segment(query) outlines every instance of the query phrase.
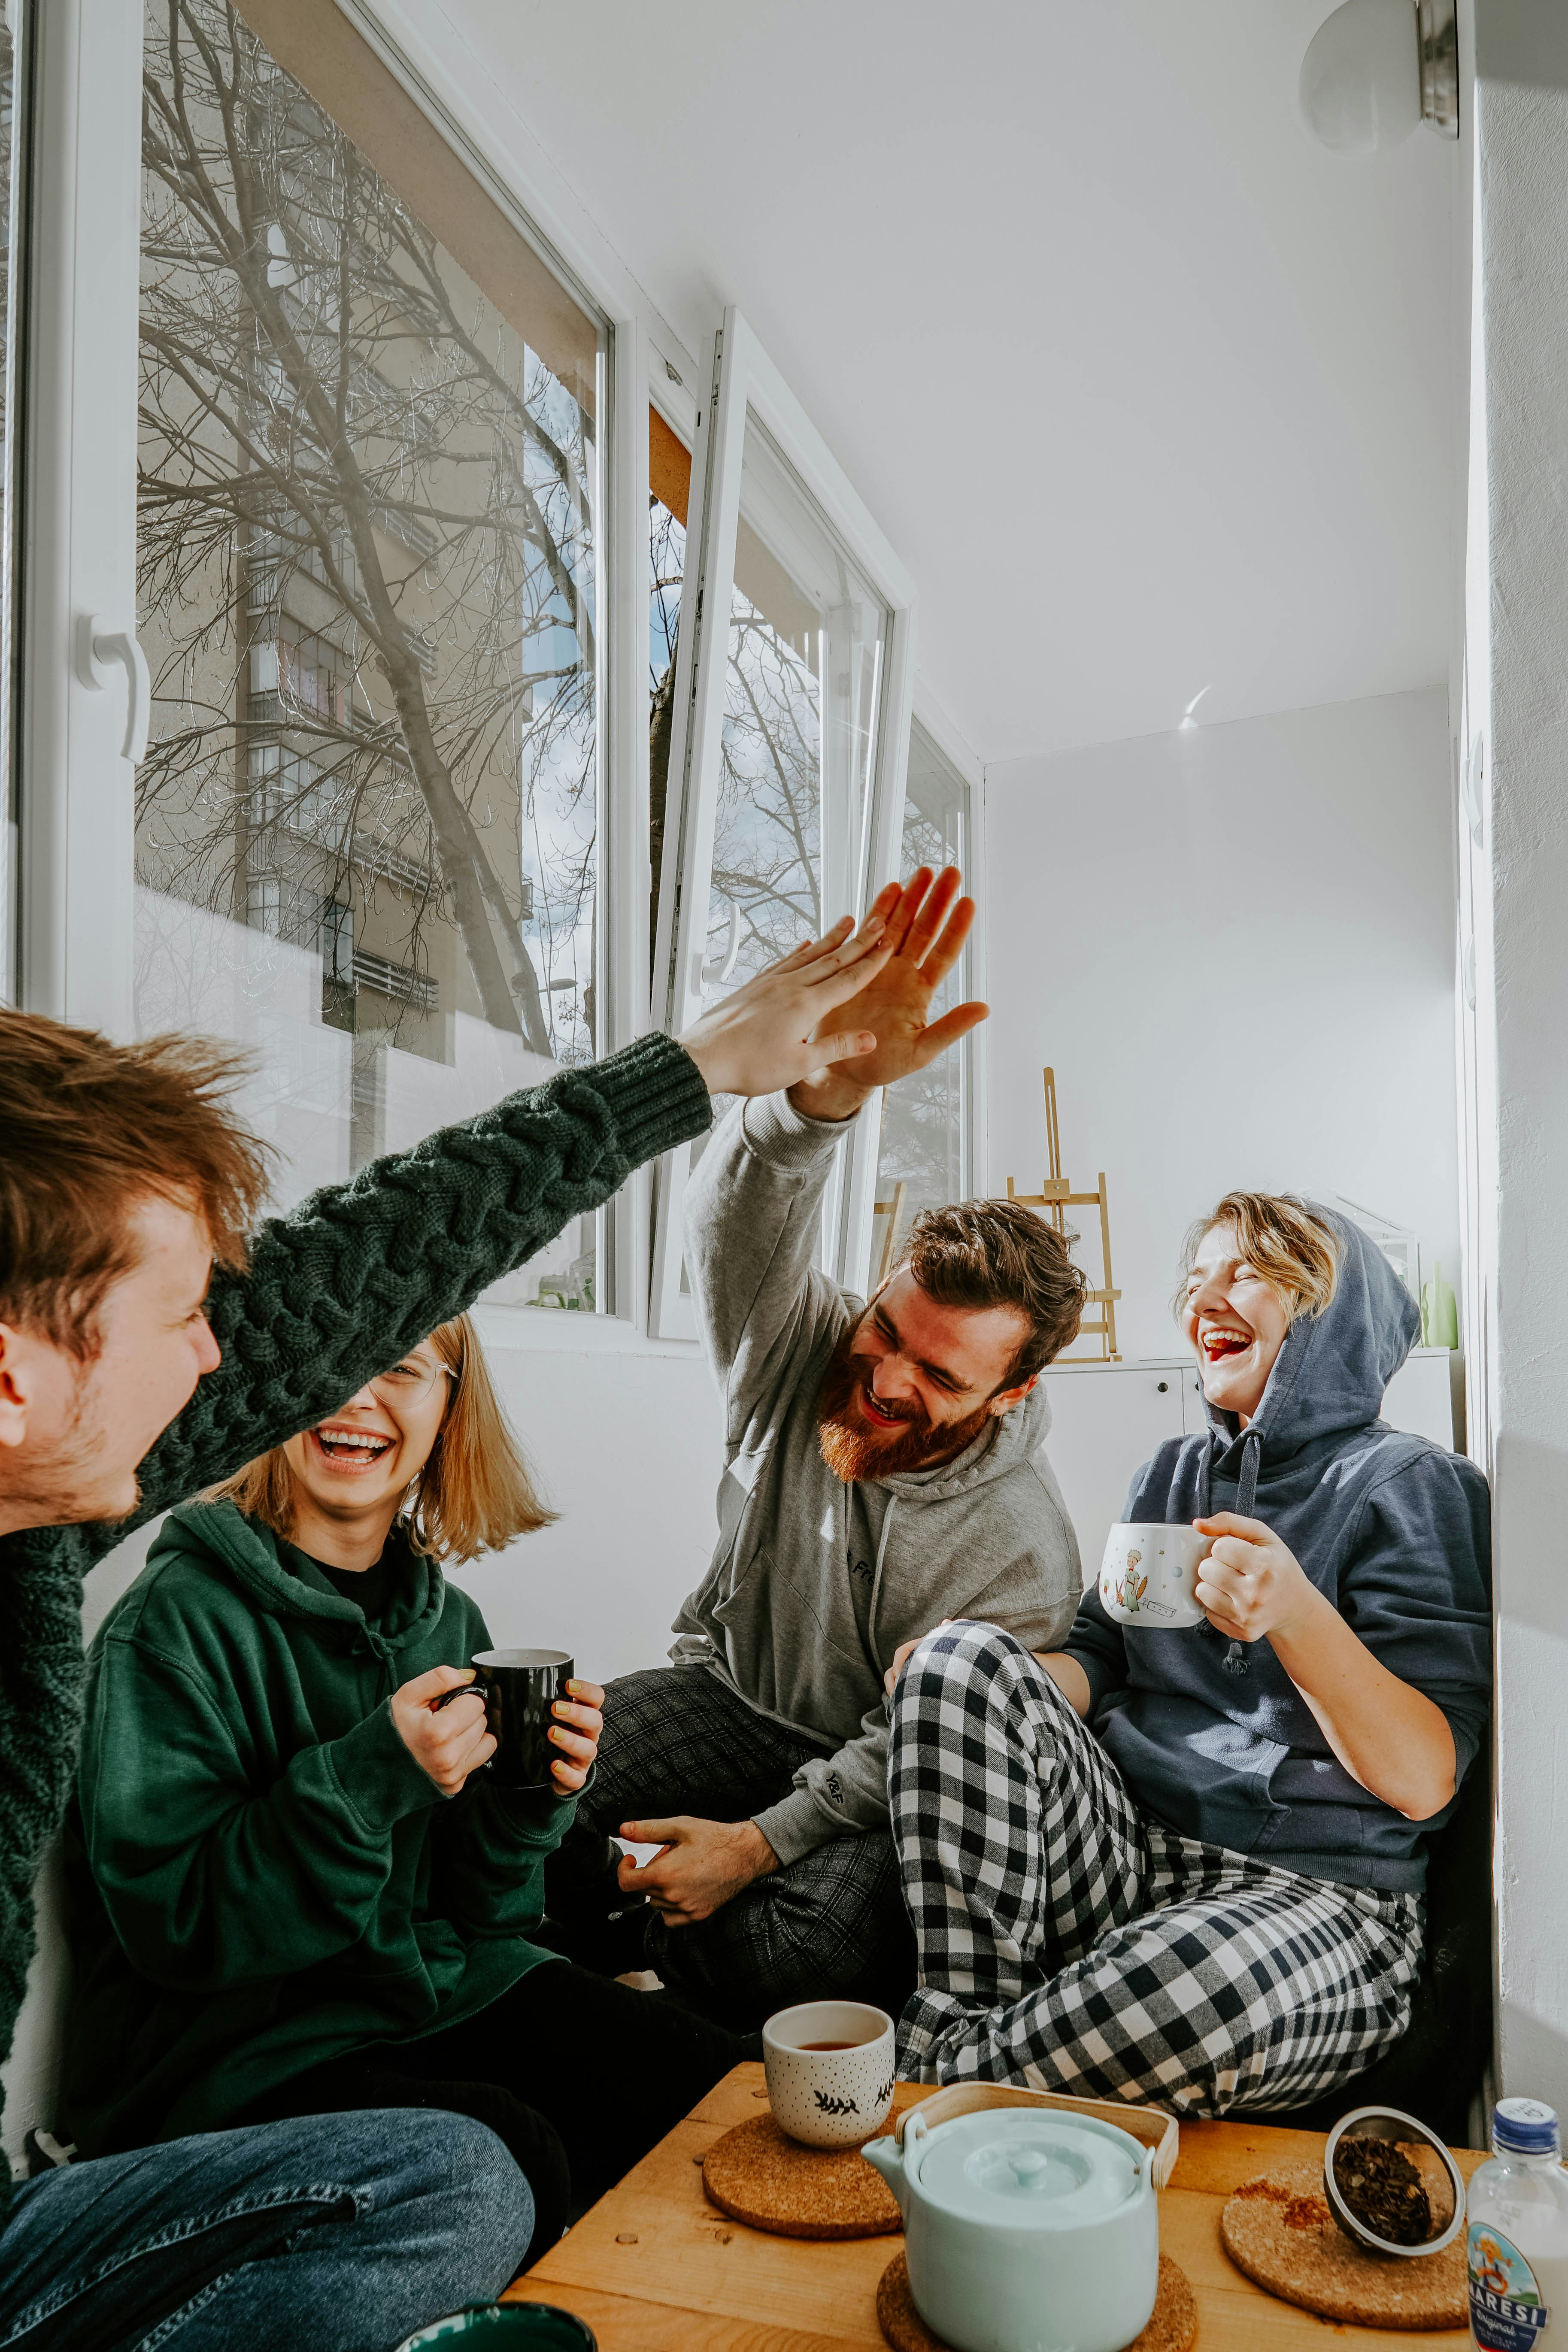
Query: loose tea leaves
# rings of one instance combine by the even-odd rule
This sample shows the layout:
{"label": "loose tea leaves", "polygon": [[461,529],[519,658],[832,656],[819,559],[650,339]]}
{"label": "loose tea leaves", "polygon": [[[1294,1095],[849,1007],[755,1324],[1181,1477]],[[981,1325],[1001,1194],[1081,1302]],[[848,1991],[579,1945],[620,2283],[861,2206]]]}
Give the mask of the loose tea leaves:
{"label": "loose tea leaves", "polygon": [[1395,2143],[1379,2138],[1342,2137],[1334,2151],[1334,2181],[1347,2207],[1368,2231],[1390,2244],[1408,2247],[1425,2243],[1434,2233],[1428,2192],[1416,2168]]}

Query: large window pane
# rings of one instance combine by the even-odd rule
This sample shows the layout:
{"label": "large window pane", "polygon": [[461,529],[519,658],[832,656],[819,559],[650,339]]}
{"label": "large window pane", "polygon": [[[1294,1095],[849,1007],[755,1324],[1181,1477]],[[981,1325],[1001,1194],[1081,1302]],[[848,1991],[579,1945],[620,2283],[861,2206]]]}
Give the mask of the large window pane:
{"label": "large window pane", "polygon": [[[897,1245],[919,1210],[964,1199],[972,1189],[968,1108],[972,1083],[972,1040],[966,1039],[926,1068],[887,1089],[883,1101],[876,1191],[878,1207],[872,1275],[895,1255]],[[901,837],[901,871],[906,876],[917,866],[968,866],[969,787],[916,720],[911,729]],[[966,1001],[972,992],[968,948],[934,999],[933,1018]]]}
{"label": "large window pane", "polygon": [[[261,1066],[248,1108],[285,1156],[287,1199],[595,1052],[600,775],[595,707],[601,334],[337,14],[256,0],[241,16],[217,0],[154,0],[146,18],[137,625],[154,675],[153,738],[138,779],[138,1024],[226,1033],[258,1049]],[[592,1218],[493,1295],[513,1302],[590,1307],[602,1292]]]}
{"label": "large window pane", "polygon": [[865,815],[875,762],[882,659],[889,625],[886,608],[754,415],[748,414],[728,636],[725,706],[703,995],[712,1003],[854,906],[861,879]]}

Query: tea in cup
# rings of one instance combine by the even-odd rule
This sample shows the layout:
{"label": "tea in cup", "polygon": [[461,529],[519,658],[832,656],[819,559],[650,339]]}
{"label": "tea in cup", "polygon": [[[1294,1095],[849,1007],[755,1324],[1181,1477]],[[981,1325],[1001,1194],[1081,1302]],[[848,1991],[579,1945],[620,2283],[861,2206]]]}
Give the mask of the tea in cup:
{"label": "tea in cup", "polygon": [[1186,1524],[1118,1523],[1110,1531],[1099,1580],[1099,1598],[1108,1615],[1119,1622],[1151,1631],[1191,1628],[1206,1621],[1194,1594],[1200,1565],[1212,1550],[1212,1540]]}
{"label": "tea in cup", "polygon": [[879,2131],[892,2105],[895,2076],[894,2026],[889,2014],[871,2005],[840,2000],[800,2004],[769,2018],[763,2030],[765,2072],[772,2112],[781,2129],[795,2139],[816,2147],[855,2147]]}

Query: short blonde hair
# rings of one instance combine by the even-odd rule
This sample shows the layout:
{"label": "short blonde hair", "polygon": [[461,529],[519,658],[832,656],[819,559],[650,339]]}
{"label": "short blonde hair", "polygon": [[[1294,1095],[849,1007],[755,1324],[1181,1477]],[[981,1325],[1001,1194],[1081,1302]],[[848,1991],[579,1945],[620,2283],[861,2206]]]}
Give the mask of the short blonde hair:
{"label": "short blonde hair", "polygon": [[[453,1377],[447,1411],[427,1460],[403,1498],[398,1517],[412,1549],[437,1559],[466,1561],[544,1527],[559,1516],[540,1498],[527,1459],[498,1399],[471,1317],[464,1313],[435,1329],[428,1341]],[[203,1495],[203,1501],[231,1500],[245,1516],[258,1519],[284,1541],[291,1540],[296,1516],[295,1479],[283,1446],[278,1445]]]}
{"label": "short blonde hair", "polygon": [[1197,1220],[1189,1229],[1183,1248],[1181,1276],[1173,1303],[1179,1316],[1184,1307],[1192,1270],[1204,1237],[1217,1226],[1230,1226],[1237,1234],[1240,1254],[1278,1297],[1293,1323],[1302,1314],[1321,1315],[1333,1298],[1340,1271],[1341,1245],[1331,1225],[1299,1197],[1238,1191],[1227,1193],[1209,1214]]}

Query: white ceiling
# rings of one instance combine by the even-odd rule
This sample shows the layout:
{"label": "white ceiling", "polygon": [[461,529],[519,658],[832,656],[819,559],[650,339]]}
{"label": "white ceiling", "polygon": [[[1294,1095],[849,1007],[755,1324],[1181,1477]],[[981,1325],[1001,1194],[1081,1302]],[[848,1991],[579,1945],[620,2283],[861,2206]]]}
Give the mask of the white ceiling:
{"label": "white ceiling", "polygon": [[1314,146],[1295,112],[1298,63],[1328,0],[997,0],[960,11],[939,0],[422,0],[473,48],[629,268],[694,352],[727,301],[744,310],[919,583],[921,671],[977,753],[989,760],[1170,728],[1201,687],[1205,721],[1404,689],[1444,678],[1450,617],[1454,380],[1451,215],[1459,150],[1423,130],[1388,154],[1344,159]]}

